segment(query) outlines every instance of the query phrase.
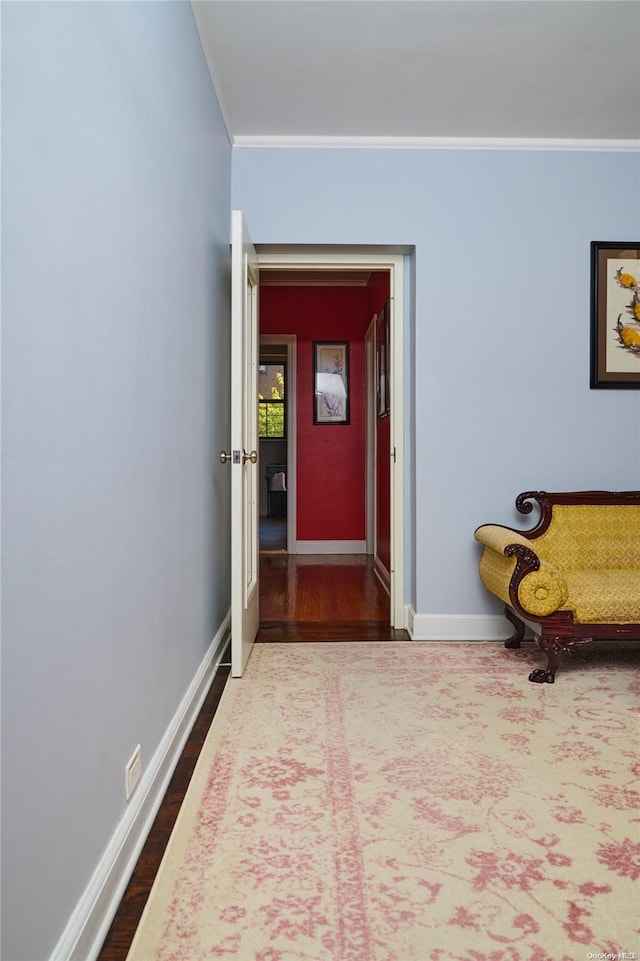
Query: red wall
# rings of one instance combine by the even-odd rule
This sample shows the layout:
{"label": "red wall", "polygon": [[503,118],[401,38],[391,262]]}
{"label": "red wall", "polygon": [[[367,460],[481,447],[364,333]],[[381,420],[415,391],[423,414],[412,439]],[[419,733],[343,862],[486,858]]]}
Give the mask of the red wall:
{"label": "red wall", "polygon": [[[391,568],[390,535],[390,416],[376,416],[377,473],[376,478],[376,555],[389,573]],[[367,310],[369,318],[378,313],[387,301],[390,293],[389,275],[386,270],[372,273],[368,289],[368,305]]]}
{"label": "red wall", "polygon": [[[262,286],[260,290],[260,333],[265,334],[296,334],[297,340],[297,540],[364,540],[366,536],[365,497],[366,464],[365,459],[365,364],[364,335],[370,319],[367,287],[294,287]],[[313,340],[350,341],[349,387],[350,399],[350,425],[313,425],[313,401],[312,344]]]}

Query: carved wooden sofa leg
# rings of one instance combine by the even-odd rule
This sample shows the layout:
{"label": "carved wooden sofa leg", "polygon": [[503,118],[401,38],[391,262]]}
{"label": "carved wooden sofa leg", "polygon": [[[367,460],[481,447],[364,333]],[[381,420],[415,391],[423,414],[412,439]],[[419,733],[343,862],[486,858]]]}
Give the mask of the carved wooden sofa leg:
{"label": "carved wooden sofa leg", "polygon": [[588,644],[593,640],[593,636],[585,637],[570,637],[554,634],[547,634],[543,631],[540,636],[536,638],[536,645],[546,654],[547,663],[546,668],[534,670],[529,676],[529,681],[536,683],[554,683],[555,676],[561,657],[565,655],[569,656],[573,654],[576,649]]}
{"label": "carved wooden sofa leg", "polygon": [[525,629],[525,625],[515,614],[509,607],[505,607],[504,612],[505,617],[514,626],[514,632],[504,643],[504,648],[520,648],[524,635]]}
{"label": "carved wooden sofa leg", "polygon": [[545,668],[536,669],[529,674],[529,681],[536,683],[554,683],[556,672],[560,663],[560,656],[565,650],[564,639],[554,635],[546,635],[543,633],[538,637],[536,637],[536,644],[542,650],[546,656],[547,663]]}
{"label": "carved wooden sofa leg", "polygon": [[[536,638],[536,643],[546,656],[547,664],[545,668],[536,669],[529,674],[528,680],[535,683],[554,683],[555,677],[560,661],[560,656],[565,650],[565,646],[561,637],[554,635],[547,635],[543,634]],[[504,643],[505,648],[520,648],[524,637],[525,629],[525,624],[509,607],[505,607],[504,614],[507,620],[512,624],[514,629],[513,633]]]}

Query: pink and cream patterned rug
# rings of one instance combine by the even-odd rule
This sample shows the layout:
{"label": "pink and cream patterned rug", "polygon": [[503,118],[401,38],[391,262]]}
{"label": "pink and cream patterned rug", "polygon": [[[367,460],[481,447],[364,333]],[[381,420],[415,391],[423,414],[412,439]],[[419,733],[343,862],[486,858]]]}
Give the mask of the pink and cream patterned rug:
{"label": "pink and cream patterned rug", "polygon": [[587,647],[558,672],[555,685],[531,685],[526,674],[541,658],[532,648],[512,652],[495,643],[404,643],[256,645],[244,678],[228,682],[127,961],[137,961],[501,961],[585,961],[598,958],[639,959],[640,797],[638,792],[639,652],[625,645]]}

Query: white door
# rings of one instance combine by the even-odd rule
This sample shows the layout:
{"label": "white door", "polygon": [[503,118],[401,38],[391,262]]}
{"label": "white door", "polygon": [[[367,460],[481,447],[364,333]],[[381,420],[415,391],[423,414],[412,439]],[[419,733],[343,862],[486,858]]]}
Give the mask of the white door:
{"label": "white door", "polygon": [[259,625],[259,596],[258,585],[259,565],[258,538],[259,509],[258,496],[258,419],[257,374],[258,352],[258,260],[241,211],[232,211],[231,398],[231,670],[233,678],[242,676],[252,648]]}

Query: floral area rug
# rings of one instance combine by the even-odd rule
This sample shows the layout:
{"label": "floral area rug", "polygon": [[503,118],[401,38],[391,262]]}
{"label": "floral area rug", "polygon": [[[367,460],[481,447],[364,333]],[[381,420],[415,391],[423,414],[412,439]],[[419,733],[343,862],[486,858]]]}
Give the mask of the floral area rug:
{"label": "floral area rug", "polygon": [[639,730],[640,652],[622,644],[587,647],[559,671],[554,685],[531,685],[526,674],[541,661],[534,648],[512,651],[493,643],[394,643],[256,645],[243,679],[228,682],[127,961],[433,961],[579,961],[605,957],[640,958],[639,918],[640,828],[638,737]]}

